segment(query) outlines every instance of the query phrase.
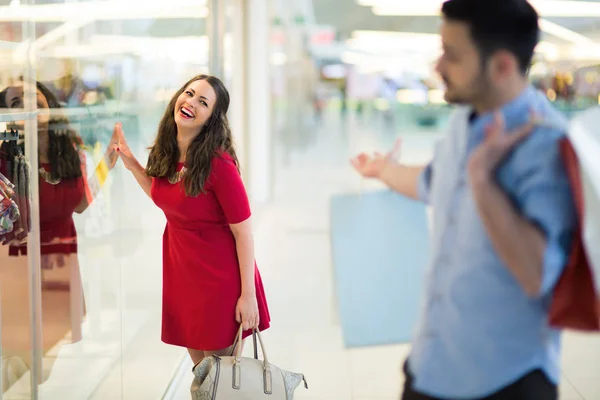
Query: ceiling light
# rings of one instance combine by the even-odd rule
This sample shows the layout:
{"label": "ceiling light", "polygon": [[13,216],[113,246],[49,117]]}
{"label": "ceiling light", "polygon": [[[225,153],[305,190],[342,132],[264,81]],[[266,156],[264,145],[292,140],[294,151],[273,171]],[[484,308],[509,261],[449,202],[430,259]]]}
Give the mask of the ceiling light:
{"label": "ceiling light", "polygon": [[208,10],[204,2],[189,0],[173,0],[169,2],[160,2],[154,1],[147,3],[142,7],[136,2],[109,0],[110,1],[47,4],[12,6],[0,6],[0,22],[32,21],[37,22],[61,22],[90,17],[96,20],[120,20],[143,19],[172,19],[195,18],[207,18]]}
{"label": "ceiling light", "polygon": [[[393,6],[386,6],[382,8],[377,6],[373,7],[373,12],[377,15],[391,15],[414,16],[439,16],[439,7],[432,6],[431,1],[421,1],[418,3],[399,3]],[[583,35],[552,22],[542,18],[539,21],[540,29],[545,33],[576,44],[593,43],[594,41]],[[571,16],[578,14],[582,14],[579,16],[600,16],[600,3],[590,3],[596,7],[588,7],[588,2],[571,1],[566,3],[572,3],[576,6],[571,9]],[[584,13],[576,5],[585,2]],[[564,3],[560,1],[548,1],[549,4]]]}
{"label": "ceiling light", "polygon": [[540,19],[539,23],[540,29],[546,33],[567,41],[578,44],[592,44],[595,42],[593,40],[583,35],[568,29],[562,26],[552,22],[544,19]]}
{"label": "ceiling light", "polygon": [[[373,7],[373,13],[377,15],[388,16],[439,16],[443,2],[442,0],[422,0],[415,2],[403,1],[377,0],[360,0],[357,2],[361,5]],[[600,17],[600,3],[588,1],[542,0],[530,2],[542,17]]]}

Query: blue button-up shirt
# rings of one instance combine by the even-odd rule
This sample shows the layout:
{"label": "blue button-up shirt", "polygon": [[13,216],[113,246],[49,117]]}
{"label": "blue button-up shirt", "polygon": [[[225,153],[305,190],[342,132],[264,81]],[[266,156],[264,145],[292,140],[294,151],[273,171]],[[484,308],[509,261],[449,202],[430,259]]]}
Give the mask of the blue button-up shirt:
{"label": "blue button-up shirt", "polygon": [[565,265],[576,226],[576,214],[568,180],[560,156],[558,142],[566,134],[567,122],[535,88],[529,87],[513,101],[502,108],[507,128],[511,130],[527,122],[531,111],[535,111],[544,120],[497,170],[497,181],[522,215],[545,232],[547,239],[541,293],[537,298],[529,298],[494,249],[478,214],[468,180],[466,167],[470,153],[482,142],[485,127],[494,117],[490,114],[470,118],[471,110],[466,107],[456,110],[449,122],[449,132],[436,146],[433,160],[421,175],[419,186],[419,196],[433,207],[433,254],[427,276],[424,304],[409,359],[409,368],[414,377],[414,389],[431,396],[455,399],[466,399],[487,396],[510,384],[534,369],[542,369],[553,383],[559,382],[560,333],[548,326],[548,311],[551,292]]}

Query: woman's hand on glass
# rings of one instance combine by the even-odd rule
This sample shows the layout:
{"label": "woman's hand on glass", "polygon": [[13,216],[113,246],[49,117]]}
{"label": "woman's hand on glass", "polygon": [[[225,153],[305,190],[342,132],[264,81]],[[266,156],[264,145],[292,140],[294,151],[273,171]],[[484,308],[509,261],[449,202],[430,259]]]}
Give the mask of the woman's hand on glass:
{"label": "woman's hand on glass", "polygon": [[104,156],[109,170],[112,170],[115,166],[117,162],[119,157],[117,152],[115,148],[118,144],[119,137],[118,134],[117,125],[115,125],[110,141]]}
{"label": "woman's hand on glass", "polygon": [[137,160],[131,151],[126,140],[125,136],[123,132],[121,123],[117,123],[115,126],[116,141],[113,145],[113,148],[116,153],[122,159],[123,163],[128,170],[132,170],[138,164]]}

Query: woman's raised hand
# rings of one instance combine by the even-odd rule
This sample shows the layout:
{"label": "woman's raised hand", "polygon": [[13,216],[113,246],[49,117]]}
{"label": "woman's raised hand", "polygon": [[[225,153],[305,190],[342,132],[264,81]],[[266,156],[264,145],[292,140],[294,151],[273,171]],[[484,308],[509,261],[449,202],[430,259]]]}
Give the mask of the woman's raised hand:
{"label": "woman's raised hand", "polygon": [[126,168],[130,170],[138,164],[137,160],[131,151],[126,140],[125,136],[123,132],[121,123],[115,124],[114,133],[116,140],[113,144],[114,151],[118,154]]}

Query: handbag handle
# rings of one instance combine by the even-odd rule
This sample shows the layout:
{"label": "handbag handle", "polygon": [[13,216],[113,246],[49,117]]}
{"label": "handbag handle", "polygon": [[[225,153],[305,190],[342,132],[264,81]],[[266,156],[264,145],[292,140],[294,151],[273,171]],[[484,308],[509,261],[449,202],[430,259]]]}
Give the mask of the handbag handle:
{"label": "handbag handle", "polygon": [[[242,346],[242,342],[238,340],[241,338],[237,332],[236,335],[233,345],[231,347],[231,351],[229,352],[229,356],[232,357],[236,354],[236,349],[238,345]],[[252,336],[253,340],[254,360],[259,360],[258,355],[257,336],[255,332],[253,330]]]}
{"label": "handbag handle", "polygon": [[[253,328],[254,350],[255,359],[258,360],[258,352],[256,338],[258,338],[263,354],[263,376],[264,394],[272,394],[272,378],[271,369],[260,332],[258,328]],[[235,351],[233,370],[233,381],[232,386],[234,390],[241,390],[241,358],[242,346],[243,326],[240,324],[232,352]]]}
{"label": "handbag handle", "polygon": [[[262,337],[258,328],[253,328],[253,332],[254,352],[254,358],[258,360],[258,349],[256,339],[257,337],[263,354],[263,364],[266,368],[269,364],[267,355]],[[236,362],[240,363],[242,349],[242,345],[243,326],[240,324],[233,347],[232,352],[232,356],[235,355]]]}

